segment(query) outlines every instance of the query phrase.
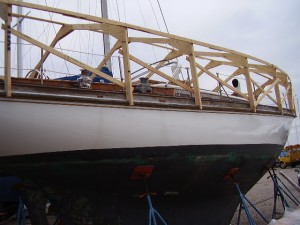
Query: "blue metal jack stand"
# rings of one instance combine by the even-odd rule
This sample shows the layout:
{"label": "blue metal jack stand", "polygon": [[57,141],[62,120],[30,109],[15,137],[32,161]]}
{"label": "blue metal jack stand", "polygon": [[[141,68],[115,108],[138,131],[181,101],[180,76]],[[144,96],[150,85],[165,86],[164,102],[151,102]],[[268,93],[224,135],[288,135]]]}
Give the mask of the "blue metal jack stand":
{"label": "blue metal jack stand", "polygon": [[266,223],[267,224],[269,223],[267,219],[265,217],[251,202],[244,194],[243,195],[239,187],[238,183],[234,183],[238,191],[240,199],[239,211],[237,224],[240,224],[240,219],[241,211],[244,210],[246,214],[250,225],[255,225],[255,223],[251,214],[246,203],[247,201],[253,208],[261,217]]}
{"label": "blue metal jack stand", "polygon": [[154,195],[157,193],[149,193],[146,181],[146,179],[143,179],[146,192],[146,193],[140,196],[141,197],[146,196],[149,208],[149,220],[148,225],[152,225],[152,221],[153,223],[153,225],[157,225],[156,215],[159,218],[164,225],[168,225],[167,224],[160,214],[158,213],[156,209],[154,209],[150,195]]}
{"label": "blue metal jack stand", "polygon": [[148,205],[149,207],[149,216],[148,225],[152,225],[152,221],[153,223],[153,225],[157,225],[157,216],[164,225],[168,225],[167,224],[160,214],[157,211],[153,206],[152,203],[150,195],[154,195],[157,193],[149,193],[148,188],[146,181],[146,179],[150,177],[154,168],[154,166],[150,165],[146,165],[142,166],[136,166],[133,171],[131,175],[131,179],[136,180],[143,180],[146,193],[140,195],[141,198],[145,196],[146,196]]}
{"label": "blue metal jack stand", "polygon": [[268,171],[272,180],[274,184],[274,204],[273,208],[272,219],[278,219],[276,218],[277,212],[277,198],[280,198],[282,205],[284,209],[284,211],[286,207],[290,207],[284,196],[284,193],[297,207],[298,205],[299,207],[300,203],[296,197],[293,194],[280,179],[275,172],[275,170],[276,169],[272,168],[268,170]]}
{"label": "blue metal jack stand", "polygon": [[17,216],[16,224],[19,225],[25,225],[26,223],[26,212],[27,212],[26,208],[24,204],[21,196],[19,196],[19,203],[18,207]]}
{"label": "blue metal jack stand", "polygon": [[241,224],[240,223],[240,218],[242,210],[245,210],[246,215],[248,219],[250,225],[255,225],[255,223],[252,216],[246,203],[249,203],[252,208],[259,214],[266,223],[267,224],[269,224],[268,220],[265,217],[250,201],[241,191],[239,186],[235,178],[235,175],[241,170],[238,168],[231,168],[224,178],[226,180],[231,180],[234,184],[235,185],[239,195],[240,201],[239,207],[239,211],[237,225]]}
{"label": "blue metal jack stand", "polygon": [[151,198],[149,193],[146,194],[148,195],[146,195],[149,208],[149,223],[147,224],[151,225],[153,221],[153,225],[157,225],[156,218],[156,214],[160,220],[161,220],[164,225],[168,225],[167,224],[165,221],[157,211],[157,210],[154,209],[152,203]]}

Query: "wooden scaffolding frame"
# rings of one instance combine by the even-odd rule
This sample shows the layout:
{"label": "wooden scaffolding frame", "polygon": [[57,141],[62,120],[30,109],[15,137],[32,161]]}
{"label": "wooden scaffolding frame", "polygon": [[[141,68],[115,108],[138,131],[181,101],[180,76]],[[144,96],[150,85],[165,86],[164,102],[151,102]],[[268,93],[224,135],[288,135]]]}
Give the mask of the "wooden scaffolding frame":
{"label": "wooden scaffolding frame", "polygon": [[[10,51],[10,38],[11,34],[16,36],[44,50],[44,54],[28,78],[37,78],[37,71],[50,54],[52,54],[93,73],[92,77],[99,76],[106,79],[123,88],[126,94],[126,99],[129,105],[134,105],[132,79],[130,66],[133,61],[149,71],[146,77],[150,78],[154,74],[158,75],[170,82],[193,94],[195,100],[195,104],[199,109],[203,109],[203,105],[200,90],[204,88],[198,80],[205,73],[219,84],[210,91],[219,93],[221,86],[228,88],[249,103],[249,108],[252,112],[256,112],[257,107],[266,96],[275,104],[279,113],[283,114],[283,103],[287,100],[286,108],[295,114],[295,109],[292,91],[292,84],[290,78],[283,70],[276,66],[263,60],[237,51],[182,37],[138,26],[123,23],[98,17],[30,3],[11,0],[0,0],[0,16],[6,22],[2,27],[5,32],[5,72],[4,76],[6,96],[11,98]],[[117,41],[109,52],[99,64],[98,68],[94,68],[69,56],[54,48],[58,42],[71,33],[77,30],[85,30],[103,33],[113,36]],[[37,20],[60,25],[60,29],[50,45],[46,45],[14,29],[12,29],[10,25],[12,17],[23,17],[33,20]],[[140,43],[146,45],[151,45],[169,50],[169,52],[155,67],[141,60],[130,53],[131,43]],[[185,58],[189,63],[192,78],[190,83],[180,81],[165,73],[159,69],[169,61],[181,57]],[[77,18],[87,22],[82,24],[70,24],[63,22],[44,19],[31,16],[12,13],[12,6],[17,6],[59,14],[68,17]],[[125,77],[124,82],[112,77],[100,71],[100,70],[115,52],[120,53],[123,57],[123,69]],[[235,68],[235,71],[224,80],[211,71],[211,70],[225,65]],[[232,85],[229,81],[243,74],[246,84],[246,91],[242,91]],[[131,30],[149,34],[156,37],[132,37],[128,35]],[[263,77],[266,81],[261,85],[254,79],[254,75]],[[194,49],[200,48],[206,51],[198,51]],[[271,92],[275,93],[276,98],[270,95]],[[206,65],[202,64],[207,61]],[[281,93],[283,89],[285,93]]]}

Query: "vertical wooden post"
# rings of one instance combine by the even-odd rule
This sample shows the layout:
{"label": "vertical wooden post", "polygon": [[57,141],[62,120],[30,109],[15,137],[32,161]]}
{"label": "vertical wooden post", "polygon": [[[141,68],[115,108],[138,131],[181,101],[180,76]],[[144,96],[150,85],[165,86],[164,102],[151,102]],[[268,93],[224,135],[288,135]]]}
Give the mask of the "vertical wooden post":
{"label": "vertical wooden post", "polygon": [[252,87],[251,79],[249,71],[248,63],[248,59],[246,58],[245,57],[244,73],[246,80],[247,89],[248,97],[250,108],[253,112],[256,112],[256,108],[254,102],[254,95]]}
{"label": "vertical wooden post", "polygon": [[293,97],[293,92],[292,83],[290,83],[290,88],[287,94],[287,96],[289,108],[291,111],[296,112],[295,109],[295,105]]}
{"label": "vertical wooden post", "polygon": [[191,53],[189,54],[189,58],[191,71],[193,87],[195,100],[195,105],[199,107],[199,109],[201,109],[203,108],[202,104],[200,91],[199,86],[199,82],[197,73],[196,68],[196,64],[194,52],[194,47],[192,43],[191,45]]}
{"label": "vertical wooden post", "polygon": [[129,105],[133,105],[133,92],[131,76],[130,65],[129,55],[128,44],[128,32],[127,28],[124,32],[122,43],[123,57],[124,71],[125,81],[126,99],[128,101]]}
{"label": "vertical wooden post", "polygon": [[[283,110],[281,98],[280,94],[279,83],[277,83],[274,88],[275,88],[276,99],[279,112],[282,114],[283,114]],[[273,71],[272,73],[274,77],[274,81],[277,78],[276,71],[275,67],[274,69],[273,67]]]}
{"label": "vertical wooden post", "polygon": [[13,6],[9,5],[7,7],[7,14],[5,20],[5,45],[4,50],[5,62],[4,77],[5,83],[5,87],[6,97],[11,97],[11,19],[12,7]]}

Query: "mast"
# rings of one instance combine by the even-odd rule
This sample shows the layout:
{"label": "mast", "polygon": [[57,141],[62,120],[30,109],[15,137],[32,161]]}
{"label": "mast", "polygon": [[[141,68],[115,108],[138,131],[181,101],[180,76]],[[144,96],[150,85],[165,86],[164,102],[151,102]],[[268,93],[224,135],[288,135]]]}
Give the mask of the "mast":
{"label": "mast", "polygon": [[[104,33],[103,34],[104,51],[104,55],[106,56],[110,50],[110,44],[109,35]],[[101,12],[102,18],[108,19],[108,11],[107,0],[101,0]],[[111,60],[110,57],[106,63],[106,65],[110,71],[112,71],[111,64]]]}
{"label": "mast", "polygon": [[[22,39],[18,37],[17,38],[17,75],[19,78],[22,77],[23,61],[23,57],[22,59],[23,52]],[[22,27],[22,17],[20,17],[18,18],[17,31],[22,33],[23,28]],[[23,14],[23,7],[19,6],[17,8],[17,13],[21,15]],[[21,2],[22,2],[22,0],[18,0]]]}

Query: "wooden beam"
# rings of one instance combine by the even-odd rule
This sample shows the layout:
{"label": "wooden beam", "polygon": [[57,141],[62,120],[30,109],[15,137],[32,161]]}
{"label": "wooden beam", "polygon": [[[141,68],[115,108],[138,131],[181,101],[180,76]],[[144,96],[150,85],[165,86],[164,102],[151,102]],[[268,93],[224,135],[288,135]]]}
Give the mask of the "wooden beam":
{"label": "wooden beam", "polygon": [[248,96],[247,96],[239,90],[231,86],[227,83],[226,83],[221,79],[208,70],[204,67],[197,63],[196,64],[196,65],[199,69],[204,71],[207,74],[225,86],[234,92],[238,93],[239,95],[248,100]]}
{"label": "wooden beam", "polygon": [[13,6],[9,5],[7,7],[6,15],[4,18],[5,23],[4,27],[2,25],[2,29],[4,28],[5,32],[5,36],[4,53],[5,58],[4,62],[5,66],[4,71],[5,85],[4,83],[6,97],[10,97],[12,96],[11,79],[11,29],[11,19],[12,7]]}
{"label": "wooden beam", "polygon": [[92,67],[85,64],[71,57],[52,48],[25,35],[13,29],[11,29],[11,33],[21,38],[26,41],[35,45],[55,55],[80,67],[97,74],[98,75],[122,87],[124,87],[124,84],[120,81],[102,72],[97,70]]}
{"label": "wooden beam", "polygon": [[169,44],[180,51],[181,52],[185,54],[189,55],[191,54],[191,50],[190,46],[192,43],[180,40],[172,39],[171,38]]}
{"label": "wooden beam", "polygon": [[[195,54],[196,57],[208,60],[214,60],[224,65],[239,66],[245,66],[245,57],[235,54],[230,53],[212,52],[202,52],[196,51]],[[205,56],[217,58],[223,58],[229,61],[226,61],[217,60],[210,58],[206,58]]]}
{"label": "wooden beam", "polygon": [[159,44],[157,43],[164,44],[168,44],[170,43],[170,39],[166,38],[153,38],[137,37],[130,37],[129,40],[129,42],[135,42],[149,44],[155,44],[153,43]]}
{"label": "wooden beam", "polygon": [[[232,79],[234,77],[243,73],[244,73],[244,68],[239,68],[235,71],[223,81],[227,83],[228,83],[228,81]],[[220,90],[220,86],[219,85],[212,91],[214,92],[218,92]]]}
{"label": "wooden beam", "polygon": [[287,85],[285,94],[284,95],[281,100],[281,104],[283,104],[283,103],[286,99],[288,95],[289,91],[291,87],[290,85]]}
{"label": "wooden beam", "polygon": [[122,27],[103,23],[90,23],[88,24],[73,24],[71,25],[73,30],[83,30],[96,31],[100,31],[101,29],[101,33],[103,33],[111,35],[115,37],[116,39],[121,40],[122,40],[123,36],[123,32],[124,33],[126,29]]}
{"label": "wooden beam", "polygon": [[[255,81],[251,78],[251,82],[260,89],[262,93],[265,93],[265,90]],[[270,99],[271,100],[277,105],[277,103],[275,99],[267,93],[266,94]],[[257,99],[258,96],[253,96]]]}
{"label": "wooden beam", "polygon": [[248,68],[249,66],[249,68],[253,68],[257,70],[260,73],[265,73],[273,77],[275,77],[275,74],[273,72],[275,68],[276,71],[276,67],[275,67],[272,65],[263,65],[253,64],[249,64]]}
{"label": "wooden beam", "polygon": [[151,44],[149,44],[155,47],[166,49],[170,51],[174,50],[175,49],[171,47],[167,47],[159,44],[153,44],[155,43]]}
{"label": "wooden beam", "polygon": [[[131,55],[129,55],[129,59],[144,67],[158,75],[174,83],[186,90],[191,91],[189,92],[193,93],[193,89],[190,87],[173,78],[169,76],[157,69],[147,64],[135,57]],[[122,53],[123,55],[123,51],[119,51],[121,55]]]}
{"label": "wooden beam", "polygon": [[194,48],[192,44],[190,45],[190,49],[189,51],[191,52],[189,56],[190,66],[192,78],[193,88],[194,91],[195,105],[199,107],[199,109],[201,109],[203,108],[201,98],[200,90],[199,86],[199,82],[196,68],[196,64],[194,52]]}
{"label": "wooden beam", "polygon": [[130,62],[129,57],[130,57],[129,53],[128,44],[128,30],[126,30],[123,35],[122,48],[123,56],[123,60],[125,79],[125,84],[126,94],[126,98],[130,106],[134,104],[133,99],[133,90],[131,76]]}
{"label": "wooden beam", "polygon": [[198,58],[199,57],[205,56],[214,57],[220,57],[224,58],[227,53],[217,52],[207,52],[199,51],[195,51],[194,55]]}
{"label": "wooden beam", "polygon": [[18,17],[30,19],[44,22],[53,23],[53,24],[66,25],[66,23],[58,22],[60,21],[49,20],[41,18],[31,16],[20,14],[12,13],[13,18],[14,17],[17,17],[18,19]]}
{"label": "wooden beam", "polygon": [[255,106],[256,108],[257,106],[263,99],[275,86],[279,81],[278,77],[270,86],[262,95],[261,94],[255,103],[254,102]]}
{"label": "wooden beam", "polygon": [[[205,67],[207,70],[217,67],[221,65],[220,63],[213,60],[211,60]],[[205,72],[201,70],[202,71],[198,72],[197,76],[199,77]]]}
{"label": "wooden beam", "polygon": [[250,69],[249,67],[249,72],[255,73],[256,74],[269,80],[272,79],[274,78],[268,74],[266,75],[262,74],[262,73],[255,69]]}
{"label": "wooden beam", "polygon": [[259,86],[262,88],[260,89],[255,90],[254,92],[254,96],[259,96],[262,91],[260,90],[262,89],[263,91],[265,87],[272,84],[272,80],[270,79],[268,80]]}
{"label": "wooden beam", "polygon": [[215,60],[215,59],[199,56],[197,58],[209,61],[213,61],[220,64],[221,65],[226,65],[230,66],[239,67],[242,65],[238,64],[234,63],[236,62],[227,61]]}
{"label": "wooden beam", "polygon": [[[274,88],[275,89],[275,93],[277,102],[278,110],[282,115],[283,113],[283,109],[282,104],[280,91],[279,86],[279,82],[277,82]],[[278,78],[280,82],[281,79],[278,77],[277,76],[276,70],[274,67],[273,72],[273,74],[271,74]]]}
{"label": "wooden beam", "polygon": [[233,65],[239,66],[248,67],[247,57],[246,59],[246,57],[235,54],[226,54],[224,58],[233,62],[235,64]]}
{"label": "wooden beam", "polygon": [[[74,30],[72,30],[70,25],[63,25],[58,32],[54,39],[50,45],[52,48],[62,39],[72,32]],[[37,69],[38,71],[41,67],[41,66],[46,60],[50,54],[51,53],[46,51],[43,55],[42,57],[35,67],[33,71],[30,75],[30,76],[28,77],[32,79],[37,77],[38,76]]]}
{"label": "wooden beam", "polygon": [[285,74],[281,72],[276,72],[276,78],[278,78],[283,82],[285,83],[288,82],[288,76]]}
{"label": "wooden beam", "polygon": [[8,5],[1,3],[0,4],[0,18],[5,21],[6,21],[6,20],[8,13]]}
{"label": "wooden beam", "polygon": [[[168,53],[166,57],[157,65],[156,66],[155,68],[157,69],[164,65],[166,62],[167,61],[171,60],[175,58],[177,58],[183,54],[177,50],[172,50],[172,51]],[[149,78],[155,73],[152,71],[145,77]]]}
{"label": "wooden beam", "polygon": [[252,87],[251,79],[248,66],[248,61],[246,57],[244,60],[244,74],[246,79],[246,83],[248,95],[249,105],[250,103],[250,109],[254,112],[256,112],[256,107],[255,102],[254,95]]}
{"label": "wooden beam", "polygon": [[[124,27],[130,29],[160,36],[186,42],[205,47],[211,49],[239,55],[250,59],[266,65],[273,65],[258,58],[236,51],[222,47],[210,44],[203,42],[190,39],[158,31],[138,26],[133,25],[105,19],[98,17],[70,11],[51,7],[43,6],[35,4],[17,1],[11,0],[0,0],[0,4],[1,3],[12,5],[23,6],[23,7],[35,9],[43,11],[51,12],[67,16],[90,21],[104,23]],[[280,68],[276,67],[276,69],[283,72]]]}
{"label": "wooden beam", "polygon": [[[111,48],[110,52],[109,52],[98,66],[96,69],[99,70],[104,66],[107,61],[117,49],[118,49],[122,46],[122,42],[121,41],[117,41],[113,47],[114,48]],[[96,75],[96,74],[93,73],[93,74],[89,77],[93,80]]]}
{"label": "wooden beam", "polygon": [[295,106],[293,98],[293,92],[292,85],[290,82],[290,88],[287,95],[288,99],[289,109],[293,112],[295,112]]}
{"label": "wooden beam", "polygon": [[131,42],[135,42],[149,44],[167,44],[177,49],[183,53],[188,54],[190,54],[190,43],[185,41],[175,39],[163,38],[150,38],[134,37],[130,37],[129,40]]}

